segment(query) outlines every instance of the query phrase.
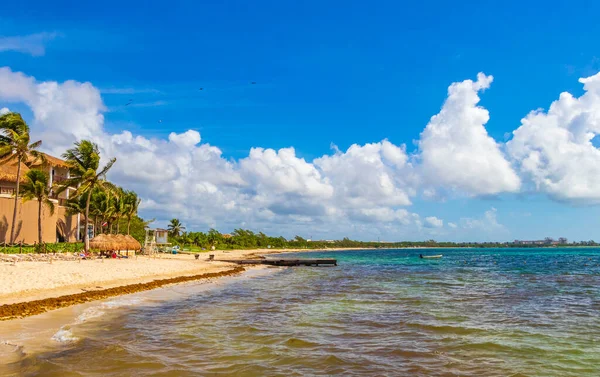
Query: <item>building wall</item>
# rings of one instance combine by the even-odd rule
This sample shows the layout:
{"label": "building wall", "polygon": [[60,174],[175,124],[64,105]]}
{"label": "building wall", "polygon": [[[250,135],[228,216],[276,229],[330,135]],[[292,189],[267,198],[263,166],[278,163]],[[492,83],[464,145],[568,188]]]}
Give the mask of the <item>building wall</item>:
{"label": "building wall", "polygon": [[[60,207],[56,205],[54,214],[50,215],[49,210],[44,206],[42,212],[42,223],[43,241],[50,243],[57,242],[57,227],[64,236],[67,241],[76,242],[77,216],[67,216],[64,207]],[[17,226],[15,230],[15,241],[27,244],[32,244],[38,241],[38,203],[35,199],[24,203],[20,202],[18,207],[17,218]],[[0,195],[0,243],[6,242],[10,242],[10,236],[14,203],[14,197],[6,195]]]}
{"label": "building wall", "polygon": [[55,213],[57,216],[57,221],[56,226],[57,230],[64,239],[65,242],[77,242],[77,215],[71,216],[67,215],[66,208],[58,205],[55,209]]}

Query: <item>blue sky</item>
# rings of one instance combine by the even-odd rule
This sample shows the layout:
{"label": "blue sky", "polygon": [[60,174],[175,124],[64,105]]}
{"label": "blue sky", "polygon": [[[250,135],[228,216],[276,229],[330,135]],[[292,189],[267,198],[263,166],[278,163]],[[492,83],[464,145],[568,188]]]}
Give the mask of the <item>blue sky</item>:
{"label": "blue sky", "polygon": [[[495,77],[491,87],[480,93],[481,105],[489,111],[488,135],[503,144],[531,110],[547,108],[564,90],[579,98],[585,91],[577,79],[594,75],[600,68],[596,39],[600,32],[597,20],[600,4],[589,2],[432,2],[419,3],[346,1],[281,1],[149,2],[142,6],[134,2],[72,3],[71,2],[4,3],[0,23],[0,36],[12,38],[9,49],[0,47],[0,65],[34,78],[39,82],[72,80],[90,83],[99,90],[105,107],[103,129],[111,135],[127,130],[149,139],[166,140],[171,132],[199,131],[203,142],[220,148],[223,158],[236,164],[254,147],[275,148],[294,147],[297,157],[310,161],[332,152],[332,143],[344,152],[353,144],[377,143],[385,139],[396,145],[405,144],[407,154],[418,153],[416,141],[432,116],[439,112],[451,83],[475,78],[479,71]],[[485,233],[474,230],[419,230],[398,234],[381,230],[382,237],[498,240],[565,236],[571,239],[598,239],[599,222],[595,200],[556,199],[543,190],[522,189],[490,196],[455,194],[437,201],[415,194],[409,206],[397,206],[423,217],[433,216],[459,225],[461,218],[478,219],[493,208],[500,227]],[[320,222],[289,222],[282,233],[318,233]],[[203,213],[201,208],[184,219],[198,228],[214,225],[230,231],[235,223],[213,219],[205,223],[193,221]],[[363,228],[336,229],[333,234],[369,239],[379,234]],[[35,117],[26,101],[1,100],[0,105]],[[240,223],[277,232],[276,223],[244,221]],[[162,221],[178,214],[148,210],[147,214]]]}

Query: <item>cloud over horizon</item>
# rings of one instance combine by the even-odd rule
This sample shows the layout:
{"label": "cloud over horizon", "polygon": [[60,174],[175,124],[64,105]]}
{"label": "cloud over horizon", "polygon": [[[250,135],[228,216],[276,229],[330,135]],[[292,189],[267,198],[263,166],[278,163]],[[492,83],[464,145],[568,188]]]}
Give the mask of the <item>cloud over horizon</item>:
{"label": "cloud over horizon", "polygon": [[363,238],[379,236],[396,237],[418,234],[422,237],[435,233],[460,229],[504,229],[497,221],[496,208],[489,209],[481,219],[462,218],[445,222],[434,214],[423,218],[408,210],[417,197],[434,198],[439,193],[470,197],[485,196],[532,190],[546,193],[557,200],[600,202],[600,152],[591,142],[600,131],[600,74],[580,80],[584,85],[585,94],[578,98],[563,92],[546,113],[536,110],[526,116],[510,141],[505,144],[497,142],[484,129],[490,117],[488,110],[478,105],[480,93],[490,87],[494,77],[479,73],[477,79],[452,83],[439,113],[433,116],[420,135],[415,151],[407,151],[406,144],[396,144],[386,139],[377,142],[352,145],[344,151],[334,147],[333,152],[308,161],[297,156],[293,146],[277,150],[260,146],[253,147],[245,157],[235,160],[224,157],[220,148],[203,141],[199,131],[172,132],[166,139],[145,137],[126,130],[111,134],[104,126],[106,109],[99,89],[89,82],[66,81],[61,83],[51,81],[39,82],[33,77],[4,67],[0,69],[0,100],[2,104],[25,103],[32,111],[31,127],[35,137],[44,140],[43,148],[54,155],[60,155],[78,139],[90,139],[98,144],[104,158],[116,157],[118,162],[108,176],[116,183],[136,191],[142,196],[142,215],[165,221],[173,217],[179,217],[192,228],[217,226],[225,228],[246,227],[281,233],[347,234],[353,232],[364,234]]}

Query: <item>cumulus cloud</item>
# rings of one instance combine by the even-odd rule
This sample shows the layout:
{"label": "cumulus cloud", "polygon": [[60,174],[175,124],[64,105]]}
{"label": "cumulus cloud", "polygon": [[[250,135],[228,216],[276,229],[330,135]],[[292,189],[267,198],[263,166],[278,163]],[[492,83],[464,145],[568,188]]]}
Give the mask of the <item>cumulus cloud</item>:
{"label": "cumulus cloud", "polygon": [[[219,148],[205,141],[197,131],[173,132],[166,138],[151,138],[125,130],[110,134],[104,127],[106,109],[99,91],[92,83],[40,81],[6,67],[0,69],[0,101],[8,103],[25,103],[32,111],[31,127],[37,138],[42,138],[46,151],[59,156],[77,140],[90,139],[99,144],[104,159],[117,156],[118,161],[109,175],[118,184],[135,190],[141,195],[143,215],[163,220],[178,216],[190,227],[220,226],[226,229],[242,226],[278,233],[307,231],[329,235],[350,232],[373,235],[413,236],[425,228],[430,233],[444,226],[443,220],[433,216],[423,218],[407,209],[421,192],[424,198],[439,200],[448,189],[470,195],[488,195],[519,190],[521,182],[511,164],[525,177],[525,184],[563,200],[600,201],[600,154],[592,142],[599,129],[600,75],[582,79],[586,93],[577,99],[564,92],[547,112],[537,111],[529,113],[506,146],[510,162],[504,157],[504,147],[493,140],[484,128],[489,118],[487,110],[479,106],[479,93],[490,86],[493,77],[479,74],[476,81],[468,80],[450,85],[447,99],[439,113],[432,117],[417,142],[418,148],[414,153],[407,152],[405,145],[386,140],[361,145],[356,143],[344,151],[334,146],[332,152],[311,161],[301,158],[293,147],[278,149],[253,147],[246,157],[236,160],[225,158]],[[480,218],[465,217],[458,222],[447,223],[449,228],[505,231],[496,216],[496,209],[492,208]]]}
{"label": "cumulus cloud", "polygon": [[424,220],[424,226],[427,228],[439,228],[443,227],[443,220],[438,218],[434,216],[430,216],[432,217],[426,217]]}
{"label": "cumulus cloud", "polygon": [[6,114],[10,112],[10,110],[8,108],[4,107],[2,108],[0,108],[0,116]]}
{"label": "cumulus cloud", "polygon": [[242,224],[258,226],[289,223],[315,225],[331,224],[331,228],[349,226],[348,220],[364,223],[416,224],[415,217],[400,206],[410,205],[410,196],[415,193],[413,172],[404,145],[398,146],[387,140],[365,145],[352,145],[345,153],[336,149],[335,153],[310,161],[298,157],[293,147],[276,150],[265,148],[251,148],[248,156],[237,161],[224,158],[220,149],[203,141],[199,132],[191,130],[180,133],[171,133],[166,140],[149,138],[126,130],[113,134],[104,129],[105,107],[98,89],[91,84],[72,81],[61,82],[39,82],[34,78],[7,68],[0,68],[0,100],[8,102],[24,102],[33,111],[32,130],[44,140],[44,148],[54,155],[60,155],[76,141],[84,138],[93,140],[99,145],[104,159],[116,157],[118,161],[109,174],[110,180],[137,191],[143,198],[142,207],[144,215],[164,220],[176,216],[192,225],[227,226],[236,227]]}
{"label": "cumulus cloud", "polygon": [[440,112],[432,118],[422,133],[418,142],[421,167],[427,183],[434,186],[450,187],[474,195],[489,195],[504,192],[515,192],[519,190],[520,180],[504,156],[498,144],[487,133],[485,126],[489,119],[489,114],[486,109],[477,105],[480,100],[478,92],[488,88],[493,80],[492,76],[479,73],[476,81],[468,80],[452,84],[448,90],[448,96]]}
{"label": "cumulus cloud", "polygon": [[296,195],[327,199],[333,195],[333,188],[312,163],[307,163],[304,159],[296,157],[294,148],[283,148],[278,151],[272,149],[252,148],[248,157],[240,160],[240,171],[247,180],[253,182],[256,188],[281,193],[292,193]]}
{"label": "cumulus cloud", "polygon": [[34,56],[41,56],[45,54],[45,47],[48,42],[59,36],[59,34],[55,32],[43,32],[22,36],[0,36],[0,52],[5,51],[14,51],[27,54]]}
{"label": "cumulus cloud", "polygon": [[532,183],[536,190],[542,191],[559,200],[587,203],[600,203],[600,151],[593,143],[594,137],[600,133],[600,73],[593,76],[579,80],[584,86],[585,93],[578,98],[566,92],[561,93],[558,99],[551,104],[547,112],[536,110],[531,112],[521,120],[521,126],[513,132],[513,138],[507,144],[507,151],[518,166],[522,174]]}
{"label": "cumulus cloud", "polygon": [[397,146],[386,140],[381,142],[362,145],[353,144],[346,152],[342,152],[335,148],[336,153],[332,155],[326,155],[314,160],[314,165],[320,169],[329,180],[335,191],[335,201],[339,207],[352,209],[359,208],[370,208],[378,206],[403,206],[411,204],[410,196],[414,195],[416,182],[412,167],[408,160],[404,145]]}

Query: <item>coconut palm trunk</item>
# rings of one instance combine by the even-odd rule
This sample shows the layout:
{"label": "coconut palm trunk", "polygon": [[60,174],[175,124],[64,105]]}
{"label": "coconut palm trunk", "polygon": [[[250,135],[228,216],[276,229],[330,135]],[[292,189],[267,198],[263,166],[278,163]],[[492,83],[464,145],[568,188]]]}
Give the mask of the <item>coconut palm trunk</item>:
{"label": "coconut palm trunk", "polygon": [[127,229],[127,235],[130,235],[130,230],[131,220],[131,216],[128,216]]}
{"label": "coconut palm trunk", "polygon": [[16,189],[15,193],[14,206],[12,222],[11,226],[11,230],[10,243],[13,244],[14,242],[15,234],[15,230],[17,215],[19,201],[19,197],[21,166],[20,159],[17,163]]}
{"label": "coconut palm trunk", "polygon": [[89,234],[88,230],[89,224],[89,214],[90,202],[92,190],[90,189],[88,192],[86,203],[85,220],[84,241],[84,251],[87,253],[89,250]]}

